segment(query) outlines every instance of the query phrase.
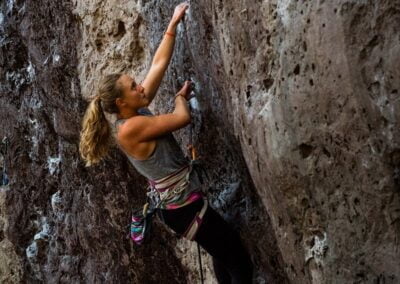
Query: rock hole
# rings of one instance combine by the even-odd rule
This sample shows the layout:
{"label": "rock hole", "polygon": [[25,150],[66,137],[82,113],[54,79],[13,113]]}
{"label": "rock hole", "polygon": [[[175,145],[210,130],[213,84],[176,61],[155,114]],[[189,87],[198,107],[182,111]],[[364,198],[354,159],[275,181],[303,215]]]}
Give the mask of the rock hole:
{"label": "rock hole", "polygon": [[386,128],[388,126],[389,122],[386,118],[382,117],[383,124]]}
{"label": "rock hole", "polygon": [[124,22],[119,20],[117,26],[117,31],[115,35],[117,37],[123,37],[123,36],[126,32],[125,26]]}
{"label": "rock hole", "polygon": [[329,151],[325,148],[323,148],[323,152],[329,159],[331,156],[331,155]]}
{"label": "rock hole", "polygon": [[248,145],[252,146],[250,145],[252,145],[252,141],[251,138],[248,138]]}
{"label": "rock hole", "polygon": [[313,71],[315,71],[315,64],[313,62],[311,66]]}
{"label": "rock hole", "polygon": [[309,82],[312,87],[314,84],[313,80],[311,78]]}
{"label": "rock hole", "polygon": [[361,278],[365,278],[365,274],[362,272],[358,272],[356,275],[356,276]]}
{"label": "rock hole", "polygon": [[322,25],[323,28],[326,26],[324,22]]}
{"label": "rock hole", "polygon": [[251,93],[250,92],[250,91],[252,87],[253,86],[249,85],[247,87],[246,94],[246,98],[249,99]]}
{"label": "rock hole", "polygon": [[303,207],[308,207],[306,208],[310,207],[308,205],[308,199],[307,198],[303,198],[301,201],[301,203]]}
{"label": "rock hole", "polygon": [[297,64],[293,71],[293,72],[295,75],[299,75],[300,69],[300,68],[299,64]]}
{"label": "rock hole", "polygon": [[273,85],[274,81],[273,79],[269,78],[268,79],[264,79],[263,82],[264,88],[267,90]]}
{"label": "rock hole", "polygon": [[392,96],[393,95],[397,95],[398,94],[398,90],[396,89],[395,89],[391,91]]}
{"label": "rock hole", "polygon": [[307,50],[307,45],[305,41],[303,41],[303,48],[306,53]]}
{"label": "rock hole", "polygon": [[103,44],[102,43],[101,39],[97,39],[96,38],[95,43],[97,50],[100,50],[101,49]]}
{"label": "rock hole", "polygon": [[310,156],[313,150],[313,147],[304,143],[303,143],[299,145],[299,150],[302,157],[304,159]]}

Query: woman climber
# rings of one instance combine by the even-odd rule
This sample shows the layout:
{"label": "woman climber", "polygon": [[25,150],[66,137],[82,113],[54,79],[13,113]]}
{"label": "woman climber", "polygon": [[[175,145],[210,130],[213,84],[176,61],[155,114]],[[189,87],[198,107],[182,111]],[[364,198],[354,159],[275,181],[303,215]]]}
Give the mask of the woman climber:
{"label": "woman climber", "polygon": [[[105,76],[100,84],[97,95],[90,103],[83,118],[79,149],[81,156],[88,166],[98,163],[105,157],[114,139],[138,172],[146,177],[161,202],[159,214],[164,223],[179,235],[196,242],[212,256],[214,269],[218,283],[252,283],[252,263],[242,244],[238,233],[214,210],[208,205],[206,197],[202,191],[199,175],[185,156],[171,132],[189,125],[191,119],[190,112],[187,102],[190,92],[190,82],[186,81],[181,89],[175,96],[175,110],[171,113],[154,115],[146,108],[152,101],[160,84],[171,58],[175,41],[176,27],[183,17],[188,6],[187,2],[176,6],[174,13],[162,40],[154,56],[151,67],[143,82],[139,85],[132,77],[122,73],[112,74]],[[115,123],[116,133],[114,138],[107,119],[102,111],[116,115],[117,119]]]}

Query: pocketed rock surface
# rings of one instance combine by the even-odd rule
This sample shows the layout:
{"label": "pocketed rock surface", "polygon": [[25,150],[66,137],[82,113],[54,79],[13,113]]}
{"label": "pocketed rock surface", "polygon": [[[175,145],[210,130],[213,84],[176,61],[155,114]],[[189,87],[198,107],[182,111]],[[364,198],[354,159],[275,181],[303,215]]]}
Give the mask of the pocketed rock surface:
{"label": "pocketed rock surface", "polygon": [[[192,1],[183,23],[178,26],[174,55],[151,109],[156,114],[172,111],[174,94],[186,78],[193,80],[201,110],[193,113],[193,137],[207,172],[208,195],[212,206],[238,231],[255,264],[254,283],[399,283],[400,193],[399,189],[400,145],[399,101],[400,75],[400,1],[293,1],[205,1]],[[10,137],[10,149],[0,157],[8,163],[9,185],[0,187],[0,283],[195,283],[199,281],[197,249],[194,243],[178,239],[159,220],[155,221],[152,241],[143,247],[134,246],[126,237],[131,208],[142,206],[146,181],[132,167],[120,151],[113,147],[108,159],[95,167],[85,168],[78,152],[80,123],[88,101],[93,96],[101,76],[113,72],[126,72],[140,81],[144,78],[178,1],[58,1],[10,1],[0,2],[0,140],[5,136]],[[210,258],[202,251],[206,283],[216,283]],[[188,126],[174,134],[183,147],[189,142],[190,131]]]}

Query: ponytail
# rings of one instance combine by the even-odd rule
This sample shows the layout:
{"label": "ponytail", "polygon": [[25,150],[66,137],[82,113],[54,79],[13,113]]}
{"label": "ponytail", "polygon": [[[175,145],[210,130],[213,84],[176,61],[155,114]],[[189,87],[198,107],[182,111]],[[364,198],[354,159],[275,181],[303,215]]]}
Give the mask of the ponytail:
{"label": "ponytail", "polygon": [[90,103],[83,118],[82,125],[82,129],[80,133],[80,142],[79,149],[81,157],[85,162],[85,166],[88,167],[100,162],[107,154],[111,144],[112,144],[111,129],[109,124],[102,109],[100,97],[96,96]]}

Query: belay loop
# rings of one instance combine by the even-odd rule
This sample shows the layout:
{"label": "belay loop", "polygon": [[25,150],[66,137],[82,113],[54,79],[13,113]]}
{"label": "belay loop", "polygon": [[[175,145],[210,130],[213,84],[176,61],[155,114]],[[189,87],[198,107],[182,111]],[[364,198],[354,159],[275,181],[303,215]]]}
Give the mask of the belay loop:
{"label": "belay loop", "polygon": [[8,137],[4,137],[1,143],[1,146],[0,151],[3,159],[0,162],[2,162],[1,179],[1,183],[0,185],[3,186],[8,185],[9,181],[9,179],[7,173],[7,159],[8,145],[9,141]]}

